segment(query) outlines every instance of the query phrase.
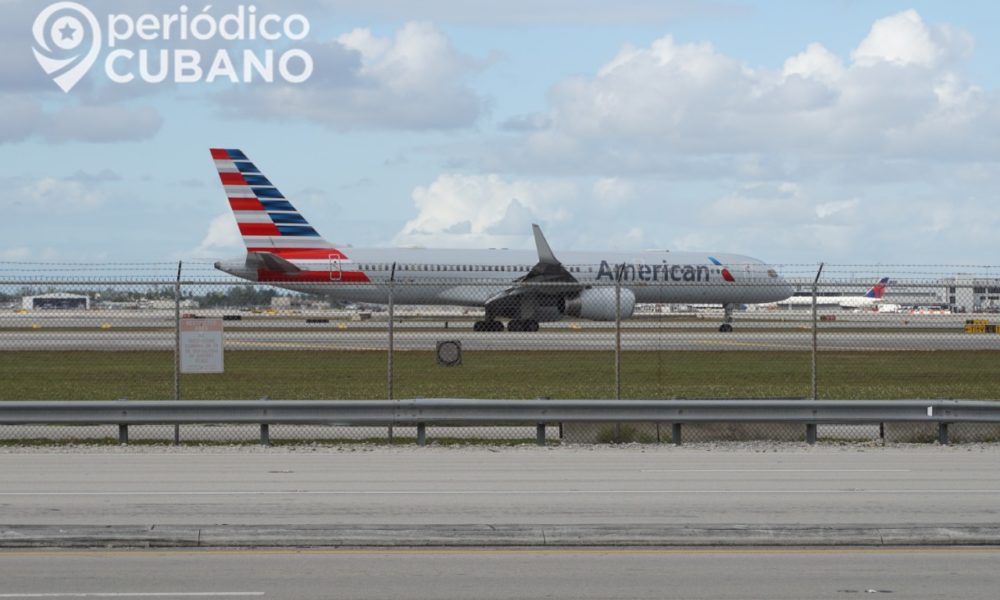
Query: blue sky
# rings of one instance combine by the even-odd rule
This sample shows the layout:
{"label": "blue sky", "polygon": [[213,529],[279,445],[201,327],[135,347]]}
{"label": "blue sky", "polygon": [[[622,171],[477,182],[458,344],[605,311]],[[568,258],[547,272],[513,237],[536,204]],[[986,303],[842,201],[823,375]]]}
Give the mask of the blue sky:
{"label": "blue sky", "polygon": [[[996,264],[999,113],[997,87],[1000,42],[994,34],[1000,9],[988,2],[618,2],[576,1],[486,3],[319,0],[255,3],[261,12],[302,13],[313,27],[303,42],[277,41],[275,50],[302,44],[314,56],[315,72],[305,84],[113,84],[95,67],[68,94],[60,90],[32,56],[32,23],[47,2],[0,0],[0,100],[0,154],[5,191],[0,260],[162,261],[233,256],[242,248],[207,150],[211,146],[241,147],[329,240],[359,246],[531,247],[530,222],[540,222],[555,249],[671,249],[743,252],[775,263]],[[83,0],[94,15],[177,12],[182,2]],[[239,44],[213,40],[194,48],[242,50]],[[237,2],[214,2],[219,15]]]}

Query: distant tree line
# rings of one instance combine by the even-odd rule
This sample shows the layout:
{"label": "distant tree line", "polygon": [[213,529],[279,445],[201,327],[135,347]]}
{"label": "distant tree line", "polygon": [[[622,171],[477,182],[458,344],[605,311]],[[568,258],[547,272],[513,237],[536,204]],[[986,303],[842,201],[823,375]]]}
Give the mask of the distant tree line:
{"label": "distant tree line", "polygon": [[[0,303],[10,303],[26,296],[37,296],[55,293],[64,293],[89,296],[93,300],[102,302],[131,303],[153,300],[172,300],[174,296],[173,286],[166,285],[135,289],[106,287],[102,289],[79,289],[28,287],[22,287],[15,293],[0,292]],[[201,307],[255,307],[270,306],[272,298],[285,295],[272,288],[249,285],[242,285],[216,289],[201,296],[189,288],[182,290],[182,298],[196,300]]]}
{"label": "distant tree line", "polygon": [[249,307],[270,306],[272,298],[282,295],[272,288],[257,288],[250,285],[245,286],[234,286],[225,291],[212,291],[202,296],[191,296],[197,300],[201,308],[224,307]]}

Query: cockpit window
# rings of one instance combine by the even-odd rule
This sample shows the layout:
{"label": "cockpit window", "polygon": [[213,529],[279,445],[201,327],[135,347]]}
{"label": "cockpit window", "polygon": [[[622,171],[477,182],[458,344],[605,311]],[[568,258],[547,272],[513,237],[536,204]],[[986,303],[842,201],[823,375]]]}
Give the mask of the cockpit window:
{"label": "cockpit window", "polygon": [[776,278],[779,276],[778,275],[775,270],[772,269],[768,269],[767,273],[770,278]]}

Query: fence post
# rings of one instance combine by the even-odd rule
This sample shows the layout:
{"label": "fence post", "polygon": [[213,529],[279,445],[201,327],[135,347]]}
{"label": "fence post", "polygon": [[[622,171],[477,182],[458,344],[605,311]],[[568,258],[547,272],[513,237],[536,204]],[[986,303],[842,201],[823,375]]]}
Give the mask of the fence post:
{"label": "fence post", "polygon": [[619,269],[615,284],[615,388],[615,400],[621,400],[621,296],[621,279],[624,268],[623,264]]}
{"label": "fence post", "polygon": [[[387,291],[388,299],[388,337],[387,360],[387,399],[391,401],[394,397],[393,385],[394,371],[393,361],[394,357],[394,281],[395,263],[393,263],[391,268]],[[394,434],[394,425],[388,425],[388,443],[392,445]]]}
{"label": "fence post", "polygon": [[821,262],[814,280],[812,288],[811,316],[812,323],[811,327],[812,331],[811,356],[811,399],[815,400],[818,398],[817,381],[817,362],[818,340],[817,296],[818,292],[818,281],[821,275],[823,269],[824,263]]}
{"label": "fence post", "polygon": [[[174,364],[174,399],[179,401],[181,397],[180,362],[180,311],[181,287],[182,261],[178,261],[177,275],[175,280],[174,291],[175,325]],[[179,445],[180,441],[180,424],[174,424],[174,445]]]}
{"label": "fence post", "polygon": [[[624,269],[624,263],[619,267],[615,282],[615,379],[615,400],[621,400],[621,291],[621,280]],[[621,423],[615,422],[615,442],[620,443],[622,438]]]}
{"label": "fence post", "polygon": [[815,445],[817,438],[817,426],[814,422],[806,425],[806,442],[810,445]]}

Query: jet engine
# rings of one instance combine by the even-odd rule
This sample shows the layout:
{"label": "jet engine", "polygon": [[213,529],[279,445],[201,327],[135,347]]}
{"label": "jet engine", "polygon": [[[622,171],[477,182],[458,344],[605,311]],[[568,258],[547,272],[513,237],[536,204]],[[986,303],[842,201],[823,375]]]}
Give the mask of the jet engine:
{"label": "jet engine", "polygon": [[[600,287],[598,288],[586,288],[576,295],[566,299],[563,312],[567,316],[599,321],[613,321],[616,317],[616,290],[611,287]],[[622,319],[629,318],[633,313],[635,305],[635,294],[630,290],[623,287],[620,291],[620,313]]]}

